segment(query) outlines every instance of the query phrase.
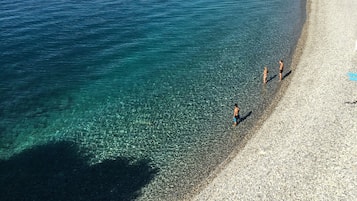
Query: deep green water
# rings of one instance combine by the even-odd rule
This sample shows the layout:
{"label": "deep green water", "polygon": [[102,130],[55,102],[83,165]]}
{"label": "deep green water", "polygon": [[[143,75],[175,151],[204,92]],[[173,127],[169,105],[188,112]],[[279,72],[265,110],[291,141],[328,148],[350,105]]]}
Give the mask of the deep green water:
{"label": "deep green water", "polygon": [[[26,1],[5,0],[0,2],[0,152],[1,190],[6,201],[28,196],[36,200],[60,200],[74,194],[73,200],[128,200],[132,199],[175,200],[183,197],[224,160],[254,124],[279,88],[278,75],[278,59],[285,59],[286,73],[290,71],[291,58],[305,18],[305,0],[196,0],[190,1],[168,0],[129,1],[125,0],[61,1],[30,0]],[[246,119],[236,128],[232,128],[232,109],[236,101],[241,108],[241,115]],[[270,82],[264,88],[261,76],[265,65],[269,67]]]}

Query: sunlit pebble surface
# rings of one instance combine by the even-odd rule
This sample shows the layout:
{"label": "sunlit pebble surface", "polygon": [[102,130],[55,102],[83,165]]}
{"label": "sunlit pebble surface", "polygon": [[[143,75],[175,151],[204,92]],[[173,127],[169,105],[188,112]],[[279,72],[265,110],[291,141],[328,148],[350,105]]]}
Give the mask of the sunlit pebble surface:
{"label": "sunlit pebble surface", "polygon": [[[193,200],[357,200],[357,195],[357,165],[357,134],[357,107],[351,103],[356,97],[356,83],[348,79],[347,72],[357,67],[352,61],[357,53],[352,51],[356,34],[356,3],[348,0],[339,1],[333,0],[322,3],[318,1],[311,1],[311,11],[308,35],[303,55],[298,66],[288,90],[273,113],[243,150],[219,175],[208,187]],[[347,30],[338,27],[355,27]]]}

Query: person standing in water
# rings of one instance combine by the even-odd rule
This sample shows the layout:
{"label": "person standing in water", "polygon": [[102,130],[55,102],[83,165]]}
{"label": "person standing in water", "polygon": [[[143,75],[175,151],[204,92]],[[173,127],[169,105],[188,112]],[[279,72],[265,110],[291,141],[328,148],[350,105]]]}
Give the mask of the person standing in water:
{"label": "person standing in water", "polygon": [[267,82],[268,72],[268,68],[266,67],[264,67],[263,76],[263,83],[266,84]]}
{"label": "person standing in water", "polygon": [[284,67],[284,65],[283,60],[279,60],[279,78],[280,82],[282,79],[282,75]]}
{"label": "person standing in water", "polygon": [[233,125],[236,126],[238,125],[240,118],[239,113],[240,109],[236,103],[234,107],[233,121]]}

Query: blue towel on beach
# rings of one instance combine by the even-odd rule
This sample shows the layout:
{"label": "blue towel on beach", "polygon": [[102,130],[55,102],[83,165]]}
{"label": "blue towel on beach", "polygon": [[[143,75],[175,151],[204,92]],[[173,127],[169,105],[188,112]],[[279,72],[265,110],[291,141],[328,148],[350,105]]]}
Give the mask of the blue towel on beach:
{"label": "blue towel on beach", "polygon": [[357,73],[353,73],[349,72],[348,75],[350,80],[353,81],[357,81]]}

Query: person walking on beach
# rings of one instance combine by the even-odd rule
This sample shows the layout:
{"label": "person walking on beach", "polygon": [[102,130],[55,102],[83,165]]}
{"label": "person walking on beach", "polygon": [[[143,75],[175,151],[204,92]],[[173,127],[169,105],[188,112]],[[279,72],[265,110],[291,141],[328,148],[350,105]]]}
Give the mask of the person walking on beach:
{"label": "person walking on beach", "polygon": [[240,108],[239,109],[238,104],[235,104],[234,107],[233,122],[233,126],[237,126],[239,122],[240,118],[239,114]]}
{"label": "person walking on beach", "polygon": [[268,68],[266,67],[264,67],[263,76],[263,83],[266,84],[267,82],[268,72]]}
{"label": "person walking on beach", "polygon": [[284,65],[283,60],[279,60],[279,65],[280,63],[279,68],[279,79],[281,82],[282,78],[282,75],[284,67]]}

